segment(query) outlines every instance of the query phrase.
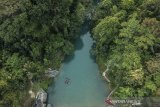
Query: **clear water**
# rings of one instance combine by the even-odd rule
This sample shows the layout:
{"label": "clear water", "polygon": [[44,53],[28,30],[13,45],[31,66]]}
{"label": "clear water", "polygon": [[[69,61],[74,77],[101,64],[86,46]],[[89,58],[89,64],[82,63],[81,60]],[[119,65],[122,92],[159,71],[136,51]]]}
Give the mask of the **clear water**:
{"label": "clear water", "polygon": [[[93,58],[91,57],[90,52],[89,52],[93,43],[93,41],[90,36],[90,32],[88,32],[82,36],[76,41],[76,45],[77,49],[74,54],[73,56],[70,56],[66,58],[60,72],[59,76],[55,79],[55,83],[51,87],[50,86],[48,91],[49,93],[49,97],[48,102],[54,106],[52,107],[106,107],[104,101],[105,98],[107,94],[107,88],[105,82],[101,77],[99,73],[99,70],[97,65]],[[70,79],[69,83],[65,84],[66,77]]]}

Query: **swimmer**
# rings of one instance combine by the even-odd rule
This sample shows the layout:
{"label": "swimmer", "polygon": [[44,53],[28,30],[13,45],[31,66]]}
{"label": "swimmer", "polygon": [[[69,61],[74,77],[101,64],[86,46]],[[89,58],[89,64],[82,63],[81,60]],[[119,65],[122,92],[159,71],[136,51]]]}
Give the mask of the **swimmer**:
{"label": "swimmer", "polygon": [[69,84],[70,80],[70,79],[66,77],[65,80],[65,84]]}
{"label": "swimmer", "polygon": [[66,79],[65,84],[68,84],[70,82],[67,80]]}

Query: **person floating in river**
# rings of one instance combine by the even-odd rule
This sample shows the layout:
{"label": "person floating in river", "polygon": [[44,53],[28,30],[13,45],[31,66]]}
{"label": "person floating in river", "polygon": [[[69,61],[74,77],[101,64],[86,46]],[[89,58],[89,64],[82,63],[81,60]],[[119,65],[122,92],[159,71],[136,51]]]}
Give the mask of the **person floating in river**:
{"label": "person floating in river", "polygon": [[70,79],[66,77],[65,80],[65,84],[69,84],[70,83]]}

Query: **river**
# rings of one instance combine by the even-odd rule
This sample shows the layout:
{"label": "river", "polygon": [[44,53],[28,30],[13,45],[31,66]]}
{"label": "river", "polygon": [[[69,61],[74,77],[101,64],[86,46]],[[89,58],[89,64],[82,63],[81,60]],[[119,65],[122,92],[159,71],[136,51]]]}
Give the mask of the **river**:
{"label": "river", "polygon": [[52,104],[53,106],[54,107],[106,107],[104,101],[105,98],[107,94],[107,88],[106,83],[102,78],[99,72],[98,66],[95,61],[93,57],[91,57],[90,53],[91,47],[93,43],[90,32],[88,31],[77,39],[75,44],[76,48],[74,55],[66,57],[62,67],[60,71],[60,73],[55,79],[54,84],[49,87],[48,92],[49,94],[48,99],[48,103]]}

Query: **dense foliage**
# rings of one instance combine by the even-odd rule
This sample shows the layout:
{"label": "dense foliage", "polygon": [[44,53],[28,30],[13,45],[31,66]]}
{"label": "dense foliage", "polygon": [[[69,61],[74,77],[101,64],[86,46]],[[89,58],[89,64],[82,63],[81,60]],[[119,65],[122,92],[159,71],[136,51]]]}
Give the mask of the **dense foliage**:
{"label": "dense foliage", "polygon": [[103,71],[106,69],[105,63],[109,67],[108,74],[109,79],[111,79],[111,84],[113,88],[120,85],[114,94],[114,96],[122,98],[131,97],[157,96],[160,96],[159,89],[160,91],[160,55],[159,57],[160,51],[160,0],[101,0],[96,9],[94,13],[93,20],[94,21],[92,33],[93,33],[93,37],[96,42],[92,53],[97,57],[97,61]]}
{"label": "dense foliage", "polygon": [[[74,50],[74,46],[72,42],[76,38],[80,28],[84,20],[84,14],[90,0],[11,0],[0,0],[0,106],[12,107],[22,107],[28,97],[28,91],[31,86],[31,81],[33,82],[35,91],[37,87],[47,88],[48,83],[43,73],[49,68],[58,69],[65,55],[70,55]],[[160,96],[160,15],[160,0],[101,0],[97,7],[92,13],[93,27],[92,31],[95,42],[92,52],[96,57],[97,62],[100,66],[101,70],[106,70],[106,65],[109,67],[108,76],[111,81],[111,86],[113,87],[119,86],[114,95],[122,98],[131,97]]]}
{"label": "dense foliage", "polygon": [[[76,36],[83,22],[85,9],[87,7],[86,2],[79,0],[19,0],[19,2],[16,2],[19,7],[18,9],[18,13],[12,15],[8,10],[8,16],[6,17],[7,12],[5,8],[9,7],[11,5],[4,6],[4,8],[0,8],[1,12],[6,14],[1,14],[0,23],[0,106],[15,107],[21,107],[24,102],[23,100],[27,95],[30,84],[30,78],[35,85],[40,83],[43,85],[47,83],[42,82],[44,77],[44,73],[48,68],[57,69],[59,68],[62,61],[65,55],[68,55],[72,53],[74,49],[72,42],[77,36]],[[0,2],[7,3],[12,3],[12,2],[5,0],[6,1],[0,0]],[[14,8],[10,9],[14,11]]]}

